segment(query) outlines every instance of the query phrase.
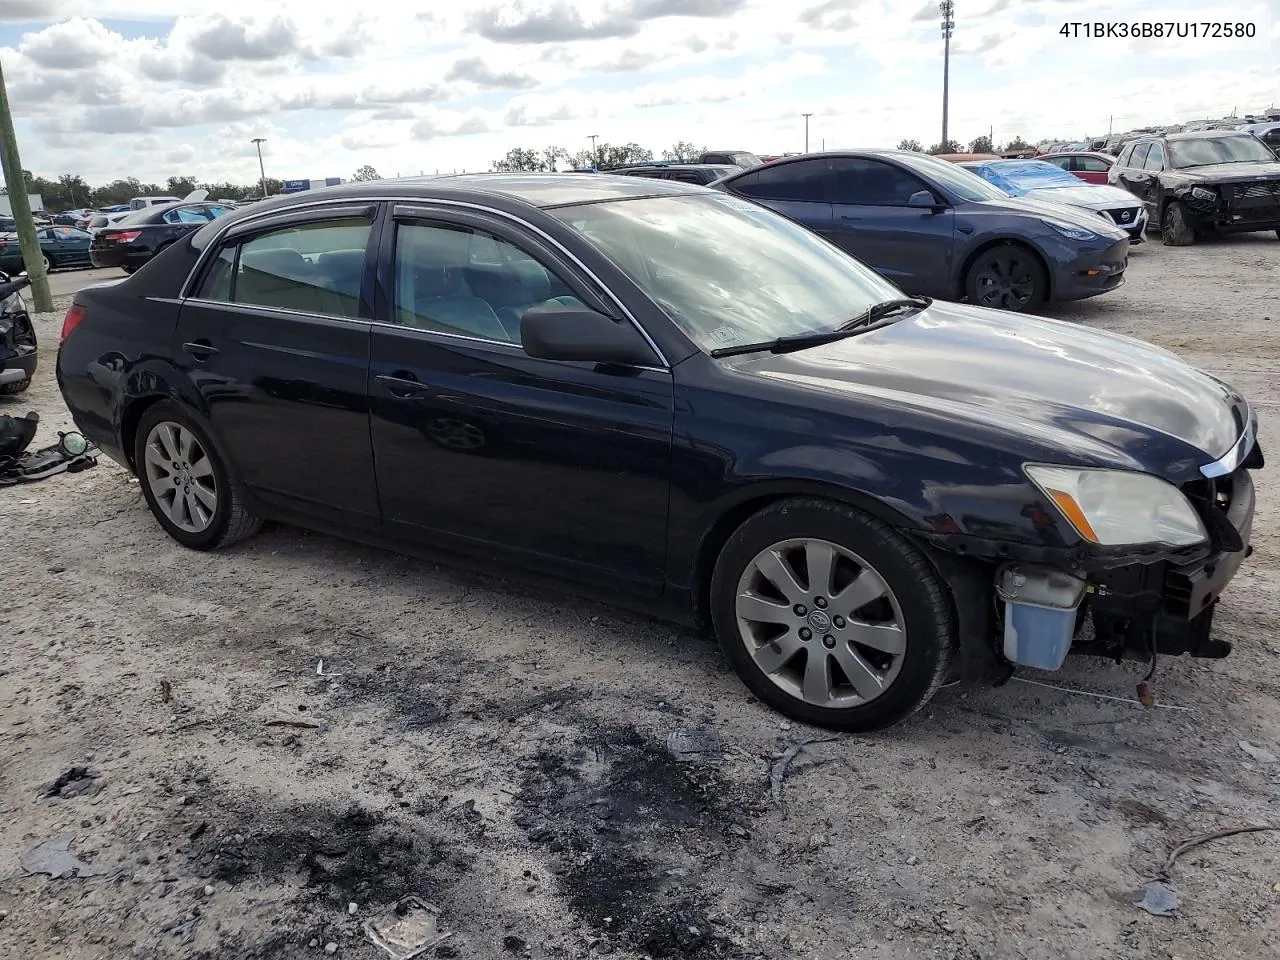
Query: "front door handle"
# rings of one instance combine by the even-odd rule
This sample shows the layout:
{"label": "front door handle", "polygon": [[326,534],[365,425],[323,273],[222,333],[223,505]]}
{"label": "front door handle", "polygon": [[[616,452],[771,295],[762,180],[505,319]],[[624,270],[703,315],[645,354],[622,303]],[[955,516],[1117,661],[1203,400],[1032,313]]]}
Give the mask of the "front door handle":
{"label": "front door handle", "polygon": [[840,219],[847,221],[858,221],[862,219],[861,217],[846,214],[842,214]]}
{"label": "front door handle", "polygon": [[407,371],[398,371],[394,374],[387,374],[377,375],[375,379],[386,386],[389,392],[395,397],[404,399],[427,396],[430,391],[428,387]]}
{"label": "front door handle", "polygon": [[208,340],[198,340],[197,341],[187,342],[182,345],[183,350],[199,361],[207,360],[219,352]]}

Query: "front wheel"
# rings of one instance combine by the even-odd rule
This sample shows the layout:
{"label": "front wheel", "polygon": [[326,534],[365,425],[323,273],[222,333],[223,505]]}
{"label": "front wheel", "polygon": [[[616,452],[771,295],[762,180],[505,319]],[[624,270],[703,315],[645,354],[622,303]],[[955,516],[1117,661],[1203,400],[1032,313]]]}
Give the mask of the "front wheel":
{"label": "front wheel", "polygon": [[42,255],[43,268],[46,275],[54,269],[56,265],[53,259],[47,254]]}
{"label": "front wheel", "polygon": [[1006,243],[982,252],[971,265],[966,275],[965,283],[967,298],[972,303],[991,308],[1022,311],[1030,308],[1046,299],[1048,285],[1045,271],[1035,254],[1018,244]]}
{"label": "front wheel", "polygon": [[1180,201],[1173,201],[1168,204],[1163,213],[1161,224],[1161,235],[1163,244],[1170,246],[1185,246],[1190,245],[1194,242],[1195,236],[1194,231],[1190,224],[1185,207]]}
{"label": "front wheel", "polygon": [[25,379],[0,385],[0,395],[10,396],[19,394],[27,390],[31,385],[32,379],[29,377]]}
{"label": "front wheel", "polygon": [[718,560],[711,585],[711,615],[720,644],[742,680],[763,702],[799,722],[841,731],[868,731],[896,724],[923,706],[942,684],[952,654],[954,627],[949,600],[937,573],[917,549],[887,524],[843,504],[815,499],[789,499],[766,508],[746,521],[727,543]]}
{"label": "front wheel", "polygon": [[226,467],[206,433],[175,402],[163,401],[147,409],[140,422],[135,439],[135,466],[146,501],[162,527],[177,542],[192,549],[207,550],[231,544],[256,532],[262,523],[248,512],[238,491],[231,481]]}

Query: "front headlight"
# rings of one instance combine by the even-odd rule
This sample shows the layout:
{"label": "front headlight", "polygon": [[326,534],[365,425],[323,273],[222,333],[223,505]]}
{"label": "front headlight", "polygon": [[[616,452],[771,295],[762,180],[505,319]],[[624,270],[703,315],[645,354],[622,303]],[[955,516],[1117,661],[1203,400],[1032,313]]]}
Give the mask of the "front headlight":
{"label": "front headlight", "polygon": [[1098,239],[1096,234],[1084,228],[1060,221],[1045,219],[1041,221],[1067,238],[1079,241],[1088,241]]}
{"label": "front headlight", "polygon": [[1204,201],[1211,202],[1216,201],[1217,195],[1215,191],[1211,189],[1199,186],[1193,186],[1190,191],[1190,195],[1195,198]]}
{"label": "front headlight", "polygon": [[1188,546],[1206,541],[1207,533],[1196,511],[1178,488],[1157,476],[1130,471],[1027,464],[1023,467],[1030,480],[1050,499],[1079,535],[1088,542],[1106,546],[1160,543],[1172,546]]}

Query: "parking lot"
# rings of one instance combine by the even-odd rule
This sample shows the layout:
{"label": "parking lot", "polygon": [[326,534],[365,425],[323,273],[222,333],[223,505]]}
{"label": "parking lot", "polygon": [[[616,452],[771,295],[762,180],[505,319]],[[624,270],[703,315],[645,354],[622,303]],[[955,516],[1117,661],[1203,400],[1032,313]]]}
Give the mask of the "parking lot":
{"label": "parking lot", "polygon": [[[1280,952],[1280,831],[1236,835],[1187,850],[1169,871],[1179,902],[1176,916],[1153,917],[1133,904],[1179,842],[1236,825],[1280,825],[1280,487],[1274,467],[1259,474],[1255,551],[1222,601],[1214,630],[1236,648],[1226,661],[1160,660],[1152,710],[1130,701],[1147,665],[1075,660],[1053,676],[1022,672],[1003,688],[946,689],[910,722],[876,736],[837,736],[787,723],[748,696],[711,641],[629,613],[280,526],[213,555],[182,550],[153,521],[128,473],[104,458],[94,470],[0,491],[0,626],[7,641],[0,677],[0,942],[26,944],[25,958],[385,957],[360,930],[365,920],[410,893],[436,905],[449,939],[427,956],[685,958],[1255,958]],[[1263,450],[1280,452],[1280,240],[1260,233],[1178,249],[1150,242],[1132,251],[1126,287],[1101,298],[1046,308],[1048,316],[1148,339],[1236,385],[1259,409]],[[0,400],[0,413],[40,412],[42,443],[70,424],[53,376],[65,295],[38,322],[42,363],[29,393]],[[96,875],[55,879],[24,872],[22,856],[57,837]],[[784,766],[780,756],[812,737]]]}

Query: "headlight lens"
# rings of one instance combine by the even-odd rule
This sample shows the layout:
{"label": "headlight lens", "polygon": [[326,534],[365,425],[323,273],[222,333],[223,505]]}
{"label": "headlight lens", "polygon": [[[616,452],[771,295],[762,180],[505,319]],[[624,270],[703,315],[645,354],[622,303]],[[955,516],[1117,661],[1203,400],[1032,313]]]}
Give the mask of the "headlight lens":
{"label": "headlight lens", "polygon": [[1207,533],[1194,508],[1177,487],[1153,475],[1127,471],[1029,464],[1023,467],[1028,477],[1050,499],[1079,535],[1088,542],[1108,546],[1158,543],[1173,546],[1188,546],[1206,541]]}
{"label": "headlight lens", "polygon": [[1067,238],[1079,241],[1087,241],[1096,239],[1098,235],[1087,229],[1060,221],[1046,219],[1041,221]]}
{"label": "headlight lens", "polygon": [[1197,199],[1211,202],[1217,200],[1217,195],[1215,191],[1211,189],[1199,186],[1193,186],[1190,192],[1191,196]]}

